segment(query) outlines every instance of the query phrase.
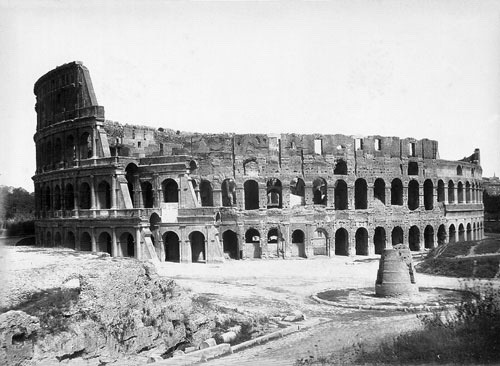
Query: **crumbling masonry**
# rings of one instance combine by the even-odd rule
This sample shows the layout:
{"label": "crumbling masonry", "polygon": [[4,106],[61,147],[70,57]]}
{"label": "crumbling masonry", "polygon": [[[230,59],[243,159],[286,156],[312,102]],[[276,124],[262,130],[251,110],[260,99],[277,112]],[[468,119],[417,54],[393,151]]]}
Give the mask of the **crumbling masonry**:
{"label": "crumbling masonry", "polygon": [[105,120],[103,107],[98,105],[88,70],[78,61],[59,66],[41,77],[35,84],[37,127],[35,136],[37,166],[34,178],[36,201],[36,243],[42,246],[67,246],[82,251],[102,251],[118,257],[123,256],[164,261],[197,262],[216,262],[224,259],[364,255],[382,252],[384,248],[404,242],[415,252],[447,242],[483,238],[483,209],[479,150],[459,161],[439,160],[437,140],[373,136],[359,138],[345,135],[301,134],[201,134],[121,124]]}

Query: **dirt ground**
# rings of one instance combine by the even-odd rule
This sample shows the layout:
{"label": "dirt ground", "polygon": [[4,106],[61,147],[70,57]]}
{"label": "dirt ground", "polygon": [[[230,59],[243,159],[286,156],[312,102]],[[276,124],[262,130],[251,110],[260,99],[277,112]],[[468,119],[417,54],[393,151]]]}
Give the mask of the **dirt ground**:
{"label": "dirt ground", "polygon": [[[366,342],[374,345],[382,339],[419,326],[419,322],[415,315],[401,312],[371,311],[338,308],[318,303],[311,299],[311,295],[327,289],[364,288],[374,286],[378,267],[378,256],[360,257],[345,257],[284,260],[233,260],[220,264],[195,264],[161,263],[157,266],[159,274],[173,279],[196,297],[216,307],[235,309],[239,312],[270,316],[285,315],[294,310],[300,310],[309,318],[319,318],[324,323],[313,328],[209,362],[210,365],[236,364],[241,365],[292,365],[298,360],[325,356],[333,352],[338,353],[338,363],[353,363],[350,354],[359,342]],[[93,254],[78,253],[68,249],[50,249],[30,247],[19,247],[0,245],[0,275],[2,279],[0,290],[1,306],[8,304],[9,299],[26,290],[50,288],[54,279],[64,274],[64,268],[71,267],[72,263],[88,260]],[[454,278],[417,274],[417,282],[420,286],[459,289],[462,281]],[[37,274],[43,268],[52,268],[51,274],[30,283],[26,279]]]}

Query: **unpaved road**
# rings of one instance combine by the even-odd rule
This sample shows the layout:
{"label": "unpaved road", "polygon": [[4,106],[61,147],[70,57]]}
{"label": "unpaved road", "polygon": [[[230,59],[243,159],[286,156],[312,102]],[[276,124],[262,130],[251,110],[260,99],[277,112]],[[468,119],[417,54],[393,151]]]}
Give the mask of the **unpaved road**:
{"label": "unpaved road", "polygon": [[[339,352],[338,363],[351,363],[349,352],[357,343],[363,341],[374,345],[384,337],[419,326],[419,322],[414,315],[400,312],[366,311],[338,308],[317,303],[311,299],[311,295],[326,289],[360,288],[373,287],[378,267],[378,256],[368,257],[345,257],[286,260],[258,260],[228,261],[222,264],[192,264],[162,263],[157,266],[160,275],[175,279],[180,285],[214,305],[266,316],[285,315],[294,310],[301,310],[307,317],[323,319],[323,324],[313,328],[209,362],[212,365],[292,365],[297,359],[324,356],[332,352]],[[94,256],[65,249],[52,249],[29,247],[0,246],[0,274],[2,281],[0,296],[3,301],[25,289],[33,290],[25,278],[35,275],[42,268],[53,267],[52,275],[37,280],[36,286],[50,288],[52,279],[64,275],[64,269],[76,262],[80,263]],[[417,274],[418,285],[427,287],[460,288],[459,279]]]}

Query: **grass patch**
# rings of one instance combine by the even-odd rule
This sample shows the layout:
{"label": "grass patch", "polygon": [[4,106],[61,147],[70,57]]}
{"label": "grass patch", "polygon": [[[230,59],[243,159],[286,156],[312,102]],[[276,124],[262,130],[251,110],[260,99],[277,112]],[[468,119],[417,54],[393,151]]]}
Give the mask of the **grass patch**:
{"label": "grass patch", "polygon": [[473,272],[474,264],[473,260],[468,259],[460,260],[456,260],[448,258],[443,259],[439,258],[431,258],[419,263],[416,267],[417,272],[430,274],[435,275],[447,276],[454,277],[473,277]]}
{"label": "grass patch", "polygon": [[487,238],[483,240],[474,248],[474,254],[484,254],[497,253],[500,248],[500,240],[491,238]]}
{"label": "grass patch", "polygon": [[463,241],[465,242],[452,243],[448,243],[444,248],[439,246],[435,248],[429,253],[428,257],[433,258],[453,258],[457,256],[464,256],[468,255],[472,247],[473,247],[478,243],[475,241]]}

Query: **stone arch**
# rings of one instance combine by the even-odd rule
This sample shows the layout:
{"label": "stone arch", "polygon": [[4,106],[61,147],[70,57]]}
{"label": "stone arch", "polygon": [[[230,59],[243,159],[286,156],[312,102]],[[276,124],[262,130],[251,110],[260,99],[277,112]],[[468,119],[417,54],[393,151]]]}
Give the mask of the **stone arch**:
{"label": "stone arch", "polygon": [[73,231],[68,231],[66,234],[65,247],[72,249],[76,249],[76,239],[74,234]]}
{"label": "stone arch", "polygon": [[131,200],[133,207],[137,207],[138,203],[136,202],[135,191],[138,188],[134,185],[136,184],[136,179],[138,176],[138,169],[137,165],[133,163],[129,163],[126,167],[125,171],[126,173],[125,177],[127,181],[127,184],[128,190]]}
{"label": "stone arch", "polygon": [[442,245],[446,243],[447,235],[446,229],[444,224],[441,224],[438,229],[437,239],[438,241],[438,245]]}
{"label": "stone arch", "polygon": [[457,168],[457,176],[462,176],[463,171],[462,166],[458,165]]}
{"label": "stone arch", "polygon": [[54,210],[61,210],[61,190],[59,186],[60,185],[56,185],[54,189]]}
{"label": "stone arch", "polygon": [[236,204],[236,185],[235,181],[231,178],[225,178],[221,185],[222,195],[222,202],[223,206],[228,207],[230,207]]}
{"label": "stone arch", "polygon": [[87,132],[84,132],[84,133],[80,135],[79,146],[80,155],[80,159],[87,159],[91,158],[93,154],[92,147],[92,139],[91,135]]}
{"label": "stone arch", "polygon": [[437,190],[437,201],[440,202],[444,202],[445,200],[445,193],[444,182],[441,180],[438,181]]}
{"label": "stone arch", "polygon": [[54,162],[58,163],[59,162],[63,161],[63,153],[61,140],[58,136],[58,138],[56,138],[54,146]]}
{"label": "stone arch", "polygon": [[54,246],[57,247],[61,247],[63,246],[61,233],[58,231],[57,231],[54,236]]}
{"label": "stone arch", "polygon": [[410,227],[409,232],[408,240],[409,244],[409,247],[411,251],[419,251],[420,249],[420,229],[415,225]]}
{"label": "stone arch", "polygon": [[457,185],[457,199],[458,203],[463,203],[464,201],[464,191],[463,184],[460,180]]}
{"label": "stone arch", "polygon": [[366,229],[362,227],[361,227],[357,229],[355,236],[355,247],[356,255],[368,255],[368,233]]}
{"label": "stone arch", "polygon": [[465,201],[466,203],[470,203],[472,201],[471,198],[471,185],[469,181],[467,181],[465,185]]}
{"label": "stone arch", "polygon": [[122,256],[127,257],[135,257],[135,242],[134,237],[131,233],[127,232],[123,232],[125,233],[122,233],[119,239],[120,253],[121,251]]}
{"label": "stone arch", "polygon": [[335,200],[334,204],[335,206],[335,210],[344,210],[348,209],[348,194],[347,183],[343,180],[337,180],[334,188]]}
{"label": "stone arch", "polygon": [[282,208],[282,184],[280,180],[276,178],[272,178],[267,181],[267,208]]}
{"label": "stone arch", "polygon": [[52,207],[52,197],[51,190],[49,186],[46,186],[44,190],[44,202],[45,210],[50,211]]}
{"label": "stone arch", "polygon": [[99,235],[97,245],[98,245],[97,250],[99,252],[106,252],[110,254],[111,256],[112,252],[112,246],[111,237],[109,233],[105,231]]}
{"label": "stone arch", "polygon": [[404,238],[403,229],[399,226],[397,226],[393,228],[391,235],[391,241],[393,246],[399,244],[403,244],[404,242]]}
{"label": "stone arch", "polygon": [[448,183],[448,202],[449,204],[453,204],[455,200],[455,188],[454,183],[451,179]]}
{"label": "stone arch", "polygon": [[347,256],[349,255],[349,251],[348,234],[347,230],[343,228],[339,228],[335,233],[335,255],[340,255]]}
{"label": "stone arch", "polygon": [[178,236],[176,232],[170,231],[166,231],[163,236],[163,240],[165,255],[165,261],[172,262],[180,262],[180,241]]}
{"label": "stone arch", "polygon": [[88,232],[84,231],[86,232],[82,232],[80,236],[80,250],[83,251],[92,251],[92,241],[91,236]]}
{"label": "stone arch", "polygon": [[292,235],[291,256],[294,257],[300,257],[304,258],[306,257],[305,248],[305,235],[303,231],[299,229],[292,231]]}
{"label": "stone arch", "polygon": [[377,178],[374,183],[374,199],[378,200],[385,205],[385,189],[386,189],[385,185],[385,181],[381,178]]}
{"label": "stone arch", "polygon": [[[161,222],[161,217],[155,212],[151,214],[149,221],[150,225],[149,228],[152,234],[154,239],[158,235]],[[154,240],[153,243],[154,245]]]}
{"label": "stone arch", "polygon": [[250,256],[250,257],[255,258],[260,258],[260,235],[259,231],[254,228],[250,228],[246,231],[245,236],[245,242],[247,246],[251,246],[252,248],[252,252]]}
{"label": "stone arch", "polygon": [[433,201],[434,197],[433,195],[434,189],[432,180],[428,179],[424,181],[424,206],[425,210],[432,210],[433,208]]}
{"label": "stone arch", "polygon": [[46,234],[46,246],[49,247],[53,247],[54,245],[53,241],[52,240],[52,233],[49,231],[47,231]]}
{"label": "stone arch", "polygon": [[168,178],[164,180],[163,180],[161,185],[162,187],[163,198],[163,202],[170,203],[177,203],[179,200],[179,196],[178,198],[179,191],[177,182],[174,179]]}
{"label": "stone arch", "polygon": [[236,233],[234,231],[230,230],[225,230],[222,236],[223,242],[223,250],[225,254],[228,254],[229,258],[234,259],[240,259],[240,252],[239,248],[238,237]]}
{"label": "stone arch", "polygon": [[386,233],[385,228],[379,226],[375,228],[374,237],[374,244],[375,254],[382,254],[386,246]]}
{"label": "stone arch", "polygon": [[419,170],[418,163],[413,161],[411,161],[408,163],[408,167],[407,172],[409,176],[414,176],[419,174]]}
{"label": "stone arch", "polygon": [[454,223],[449,226],[449,243],[455,243],[456,241],[456,231]]}
{"label": "stone arch", "polygon": [[401,180],[398,178],[396,178],[392,180],[391,185],[391,205],[399,205],[399,206],[403,205],[403,186]]}
{"label": "stone arch", "polygon": [[45,159],[46,165],[49,167],[51,167],[53,163],[53,156],[52,145],[51,141],[48,141],[46,144]]}
{"label": "stone arch", "polygon": [[312,185],[313,195],[313,204],[323,205],[327,206],[327,185],[326,180],[320,177],[319,177],[314,180]]}
{"label": "stone arch", "polygon": [[418,208],[419,206],[419,185],[418,181],[414,180],[411,180],[408,184],[408,207],[410,210],[414,210]]}
{"label": "stone arch", "polygon": [[305,203],[305,184],[303,179],[299,177],[295,177],[290,183],[290,207],[296,206],[299,205],[304,205]]}
{"label": "stone arch", "polygon": [[314,235],[312,243],[313,251],[313,255],[329,255],[329,242],[328,233],[325,229],[319,228],[314,231]]}
{"label": "stone arch", "polygon": [[202,179],[200,183],[199,187],[201,206],[204,207],[212,207],[214,206],[213,197],[213,189],[210,181]]}
{"label": "stone arch", "polygon": [[75,160],[76,156],[76,149],[73,135],[69,134],[66,138],[65,153],[65,160],[68,162],[72,162]]}
{"label": "stone arch", "polygon": [[254,180],[247,180],[244,182],[245,210],[250,210],[259,209],[259,190],[258,183]]}
{"label": "stone arch", "polygon": [[335,164],[334,171],[334,175],[347,175],[347,164],[344,159],[339,159]]}
{"label": "stone arch", "polygon": [[362,178],[358,178],[355,182],[355,209],[367,209],[367,185],[366,180]]}
{"label": "stone arch", "polygon": [[424,245],[426,249],[430,249],[434,248],[434,229],[431,225],[427,225],[424,230]]}
{"label": "stone arch", "polygon": [[111,207],[111,189],[109,183],[105,180],[104,180],[99,183],[97,191],[98,204],[100,209],[110,209]]}
{"label": "stone arch", "polygon": [[276,229],[274,226],[274,228],[270,228],[267,234],[267,244],[268,250],[270,253],[274,253],[279,254],[279,249],[281,234],[277,227]]}
{"label": "stone arch", "polygon": [[87,182],[83,182],[80,184],[79,195],[79,204],[80,209],[90,209],[91,207],[91,190],[90,186]]}
{"label": "stone arch", "polygon": [[153,190],[151,182],[147,181],[143,181],[142,183],[141,181],[141,187],[143,203],[144,208],[153,208],[154,203],[153,194]]}
{"label": "stone arch", "polygon": [[192,261],[193,263],[202,262],[206,262],[205,240],[205,236],[199,231],[194,231],[189,234],[190,245],[191,249]]}
{"label": "stone arch", "polygon": [[472,234],[471,225],[470,223],[467,223],[466,228],[466,240],[469,241],[473,240]]}
{"label": "stone arch", "polygon": [[461,242],[465,241],[466,240],[465,233],[465,229],[463,224],[461,222],[458,227],[458,241]]}
{"label": "stone arch", "polygon": [[74,208],[74,192],[73,185],[69,183],[67,183],[65,188],[64,195],[64,200],[65,210],[73,210]]}

